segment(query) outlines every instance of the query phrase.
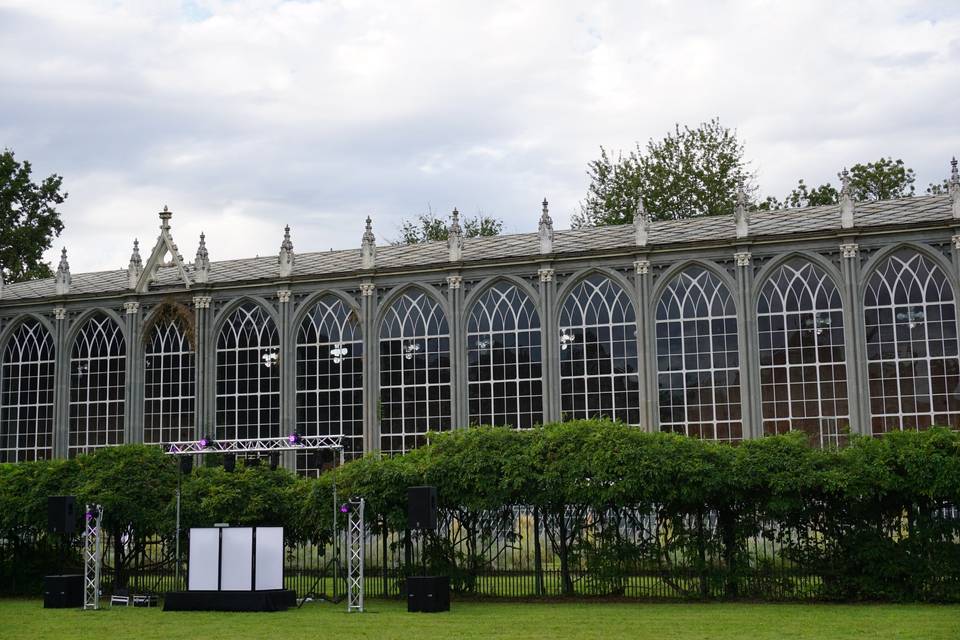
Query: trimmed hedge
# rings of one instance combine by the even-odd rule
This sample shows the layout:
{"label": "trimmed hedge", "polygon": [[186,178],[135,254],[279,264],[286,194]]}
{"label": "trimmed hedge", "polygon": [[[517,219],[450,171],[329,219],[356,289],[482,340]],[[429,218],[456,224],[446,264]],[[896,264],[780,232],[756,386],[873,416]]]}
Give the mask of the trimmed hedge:
{"label": "trimmed hedge", "polygon": [[[584,568],[612,594],[622,593],[624,581],[637,571],[656,571],[667,581],[696,577],[690,596],[766,597],[758,581],[766,569],[749,552],[751,540],[776,541],[781,561],[820,578],[815,598],[960,601],[960,438],[947,429],[889,434],[881,438],[856,438],[841,450],[814,450],[799,433],[727,445],[638,429],[607,421],[576,421],[523,431],[485,426],[431,436],[431,444],[401,457],[364,457],[318,479],[302,479],[286,471],[239,465],[235,473],[204,466],[183,479],[182,528],[221,522],[284,525],[289,543],[322,542],[330,541],[334,479],[341,495],[364,495],[372,529],[402,534],[406,521],[406,487],[421,484],[437,485],[442,517],[457,522],[456,537],[431,535],[425,548],[435,566],[449,570],[459,591],[471,591],[493,545],[518,534],[514,506],[532,507],[551,552],[558,559],[565,593],[576,593],[577,574]],[[5,540],[2,578],[12,576],[13,557],[43,535],[47,495],[75,494],[81,502],[104,503],[106,526],[121,560],[113,569],[118,583],[148,540],[171,536],[174,527],[175,461],[154,447],[132,445],[101,450],[74,460],[0,465],[0,534]]]}

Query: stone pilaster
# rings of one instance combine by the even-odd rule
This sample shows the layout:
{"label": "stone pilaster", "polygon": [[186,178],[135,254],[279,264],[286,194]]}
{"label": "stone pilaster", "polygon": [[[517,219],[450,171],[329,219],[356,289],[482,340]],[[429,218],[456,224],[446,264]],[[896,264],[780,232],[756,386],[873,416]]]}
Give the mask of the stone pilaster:
{"label": "stone pilaster", "polygon": [[208,434],[215,437],[214,412],[215,408],[215,348],[211,348],[210,327],[211,322],[210,313],[211,297],[207,295],[197,295],[193,297],[195,330],[195,370],[196,378],[195,421],[194,435],[197,439]]}
{"label": "stone pilaster", "polygon": [[866,359],[866,347],[865,318],[859,288],[861,273],[858,244],[850,240],[839,244],[842,257],[841,270],[846,301],[844,309],[844,337],[847,372],[848,407],[850,418],[850,433],[870,433],[869,377]]}
{"label": "stone pilaster", "polygon": [[126,382],[124,410],[124,442],[131,443],[142,443],[144,439],[144,425],[143,421],[144,411],[145,354],[142,336],[142,325],[140,307],[140,303],[136,301],[128,301],[124,303],[125,314],[124,318],[128,340],[126,351]]}
{"label": "stone pilaster", "polygon": [[634,261],[634,300],[637,330],[636,335],[641,429],[649,431],[659,431],[659,418],[657,410],[658,389],[655,341],[655,314],[649,313],[652,284],[649,259],[642,257]]}
{"label": "stone pilaster", "polygon": [[540,291],[540,308],[542,332],[542,361],[544,422],[555,422],[561,419],[559,340],[559,331],[557,310],[555,272],[549,263],[544,263],[538,271]]}
{"label": "stone pilaster", "polygon": [[63,306],[53,307],[55,352],[53,417],[54,421],[53,454],[54,458],[66,458],[68,454],[69,433],[70,361],[72,350],[68,342],[69,325],[66,319],[66,311]]}
{"label": "stone pilaster", "polygon": [[763,434],[757,348],[756,339],[757,325],[755,303],[751,295],[753,280],[752,254],[744,249],[733,254],[737,266],[735,299],[737,303],[738,323],[737,321],[740,365],[740,385],[742,424],[742,435],[744,439],[759,437]]}
{"label": "stone pilaster", "polygon": [[468,359],[466,329],[463,316],[464,298],[462,284],[462,276],[455,274],[446,277],[448,303],[450,310],[449,326],[450,332],[451,398],[451,414],[452,428],[466,428],[469,424],[468,380],[467,365]]}
{"label": "stone pilaster", "polygon": [[376,325],[378,302],[376,286],[373,282],[367,281],[360,284],[361,293],[360,302],[362,330],[364,345],[362,356],[363,380],[363,452],[367,453],[381,449],[379,387],[379,335]]}

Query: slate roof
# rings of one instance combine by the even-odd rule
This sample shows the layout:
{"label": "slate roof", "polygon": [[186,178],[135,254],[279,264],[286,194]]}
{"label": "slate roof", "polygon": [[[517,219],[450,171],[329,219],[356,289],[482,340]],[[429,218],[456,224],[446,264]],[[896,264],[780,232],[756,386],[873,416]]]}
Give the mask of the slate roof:
{"label": "slate roof", "polygon": [[[893,200],[856,203],[853,232],[881,228],[906,228],[925,223],[945,223],[952,220],[951,196],[923,196]],[[839,204],[798,209],[751,213],[748,242],[761,239],[839,231],[841,227]],[[711,217],[653,222],[649,234],[649,248],[653,250],[679,245],[737,241],[733,214]],[[570,256],[635,248],[633,225],[555,231],[553,246],[555,256]],[[488,263],[506,259],[539,256],[539,241],[536,232],[464,240],[463,263]],[[446,242],[431,242],[417,245],[377,246],[375,267],[378,272],[421,268],[449,264]],[[330,277],[347,275],[361,270],[361,252],[357,249],[296,254],[293,277]],[[276,256],[211,262],[208,287],[231,283],[278,280],[278,261]],[[128,293],[126,269],[73,275],[69,295]],[[4,285],[0,302],[55,297],[54,278]],[[150,290],[181,289],[182,285],[175,267],[162,267]]]}

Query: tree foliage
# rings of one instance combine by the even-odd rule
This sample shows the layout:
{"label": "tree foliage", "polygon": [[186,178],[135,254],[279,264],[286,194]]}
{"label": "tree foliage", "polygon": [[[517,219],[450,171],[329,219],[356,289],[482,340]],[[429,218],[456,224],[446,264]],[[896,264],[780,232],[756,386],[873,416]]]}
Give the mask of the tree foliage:
{"label": "tree foliage", "polygon": [[[624,424],[602,421],[575,421],[527,430],[481,427],[431,435],[431,444],[403,456],[369,455],[315,479],[299,478],[287,471],[240,465],[234,473],[204,466],[183,477],[183,528],[219,523],[283,525],[288,543],[327,543],[332,539],[334,482],[339,496],[364,496],[369,527],[393,546],[412,550],[412,537],[406,529],[407,487],[425,484],[437,486],[442,525],[438,533],[428,533],[422,546],[433,569],[448,572],[457,592],[475,592],[479,579],[526,535],[560,572],[562,592],[621,594],[638,573],[651,574],[678,595],[692,597],[814,597],[831,599],[960,600],[960,456],[960,434],[942,428],[888,434],[881,438],[853,437],[844,449],[814,449],[800,432],[746,441],[734,446],[665,433],[647,433]],[[16,571],[43,571],[44,565],[21,551],[45,529],[45,496],[76,493],[81,501],[104,503],[107,532],[115,543],[122,536],[120,567],[149,539],[172,536],[176,464],[155,448],[132,445],[103,449],[77,460],[0,465],[0,535],[15,555],[0,556],[0,591]],[[420,570],[407,559],[400,574]],[[769,569],[774,561],[781,563],[780,574]]]}
{"label": "tree foliage", "polygon": [[[404,221],[401,226],[401,237],[393,244],[416,244],[433,241],[447,241],[449,234],[448,223],[435,215],[431,210],[415,217]],[[479,213],[474,216],[464,216],[461,220],[464,238],[497,236],[502,232],[503,224],[502,220]]]}
{"label": "tree foliage", "polygon": [[49,265],[42,260],[43,253],[50,248],[54,236],[58,236],[64,227],[57,206],[64,202],[68,194],[61,193],[62,177],[54,174],[37,183],[31,179],[32,168],[29,162],[17,162],[12,151],[7,149],[0,153],[0,268],[5,282],[13,282],[36,278],[49,277],[52,273]]}
{"label": "tree foliage", "polygon": [[[913,169],[906,166],[902,159],[894,160],[890,157],[871,162],[854,164],[849,171],[851,197],[856,201],[883,200],[915,196],[915,173]],[[768,210],[837,204],[840,198],[840,191],[829,182],[817,187],[808,187],[804,180],[800,179],[797,186],[781,200],[769,195],[757,208],[763,210]],[[926,191],[930,194],[946,193],[939,185],[931,184]],[[837,172],[838,180],[842,180],[842,172]]]}
{"label": "tree foliage", "polygon": [[590,179],[587,196],[572,220],[575,227],[601,226],[631,223],[642,199],[646,209],[654,219],[676,219],[732,213],[739,185],[751,192],[753,177],[744,158],[744,145],[737,137],[736,131],[723,126],[717,118],[692,128],[678,125],[660,141],[649,140],[644,149],[639,144],[627,155],[617,154],[615,158],[602,146],[600,158],[589,163],[587,172]]}

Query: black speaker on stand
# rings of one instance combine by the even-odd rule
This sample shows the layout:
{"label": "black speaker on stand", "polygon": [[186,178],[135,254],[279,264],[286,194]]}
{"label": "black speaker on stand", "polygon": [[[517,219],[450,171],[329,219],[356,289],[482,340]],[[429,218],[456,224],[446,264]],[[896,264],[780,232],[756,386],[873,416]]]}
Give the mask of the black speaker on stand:
{"label": "black speaker on stand", "polygon": [[[431,612],[450,611],[450,576],[407,576],[406,583],[408,612]],[[429,486],[408,487],[408,529],[423,531],[437,529],[437,487]],[[424,554],[423,574],[427,574],[426,559]]]}
{"label": "black speaker on stand", "polygon": [[63,608],[82,607],[83,601],[82,574],[65,574],[64,569],[67,541],[75,532],[77,523],[76,500],[75,496],[49,496],[48,501],[48,517],[47,530],[50,535],[58,537],[60,544],[60,574],[44,576],[44,608]]}
{"label": "black speaker on stand", "polygon": [[76,498],[73,496],[50,496],[48,499],[48,524],[47,529],[48,533],[55,535],[66,536],[72,535],[76,527]]}

